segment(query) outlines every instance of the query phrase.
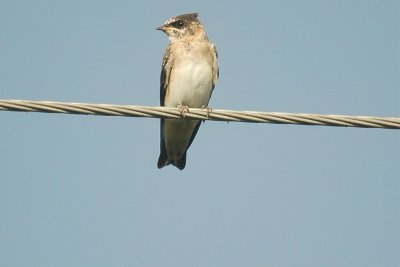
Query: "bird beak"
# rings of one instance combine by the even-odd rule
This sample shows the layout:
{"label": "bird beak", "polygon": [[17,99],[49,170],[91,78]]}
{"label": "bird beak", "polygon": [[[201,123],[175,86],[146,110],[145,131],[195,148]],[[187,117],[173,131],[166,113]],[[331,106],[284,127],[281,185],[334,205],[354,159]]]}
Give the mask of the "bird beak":
{"label": "bird beak", "polygon": [[155,29],[158,30],[165,31],[165,26],[163,26],[165,25],[161,26]]}

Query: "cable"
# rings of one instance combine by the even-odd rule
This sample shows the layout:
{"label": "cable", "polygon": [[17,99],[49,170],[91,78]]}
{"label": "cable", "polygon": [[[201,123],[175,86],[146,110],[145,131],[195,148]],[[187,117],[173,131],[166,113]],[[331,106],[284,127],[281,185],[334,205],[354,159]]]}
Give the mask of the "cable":
{"label": "cable", "polygon": [[357,116],[308,114],[292,113],[264,112],[224,110],[206,108],[202,109],[196,108],[181,108],[153,107],[125,105],[97,104],[79,103],[50,102],[44,101],[7,100],[0,100],[0,111],[39,112],[90,115],[113,116],[141,117],[154,118],[191,119],[240,122],[263,123],[289,124],[350,127],[373,128],[396,129],[400,129],[400,118],[377,117]]}

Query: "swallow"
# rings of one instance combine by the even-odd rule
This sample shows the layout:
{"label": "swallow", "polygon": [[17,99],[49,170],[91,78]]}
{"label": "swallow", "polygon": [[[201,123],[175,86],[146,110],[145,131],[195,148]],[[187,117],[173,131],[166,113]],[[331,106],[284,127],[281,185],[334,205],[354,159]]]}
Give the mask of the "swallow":
{"label": "swallow", "polygon": [[[169,39],[169,44],[166,49],[163,59],[160,80],[160,106],[173,107],[183,108],[187,111],[191,108],[200,108],[207,107],[214,88],[219,75],[218,57],[216,47],[208,38],[204,27],[198,18],[198,13],[191,13],[177,16],[166,20],[163,26],[156,28],[167,34]],[[185,169],[187,151],[192,143],[200,127],[201,120],[161,119],[160,124],[160,153],[157,165],[158,169],[171,164],[181,170]]]}

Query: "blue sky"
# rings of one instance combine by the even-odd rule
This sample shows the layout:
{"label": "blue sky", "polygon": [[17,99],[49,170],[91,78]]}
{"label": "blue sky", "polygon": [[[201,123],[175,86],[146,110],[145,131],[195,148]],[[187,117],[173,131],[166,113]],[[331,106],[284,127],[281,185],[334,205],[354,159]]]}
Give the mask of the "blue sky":
{"label": "blue sky", "polygon": [[[106,117],[32,113],[0,112],[1,151],[0,200],[0,265],[5,266],[387,266],[399,266],[400,234],[400,138],[398,130],[390,130],[215,122],[204,122],[188,154],[186,169],[182,172],[173,167],[157,169],[156,164],[159,152],[159,121],[155,119]],[[162,3],[150,1],[11,1],[0,4],[0,99],[15,99],[142,105],[158,106],[161,59],[168,42],[166,35],[154,29],[168,18],[179,14],[197,11],[219,53],[220,77],[210,102],[210,107],[225,109],[400,117],[400,5],[398,1],[340,1],[247,1],[242,3],[206,1],[169,1]]]}

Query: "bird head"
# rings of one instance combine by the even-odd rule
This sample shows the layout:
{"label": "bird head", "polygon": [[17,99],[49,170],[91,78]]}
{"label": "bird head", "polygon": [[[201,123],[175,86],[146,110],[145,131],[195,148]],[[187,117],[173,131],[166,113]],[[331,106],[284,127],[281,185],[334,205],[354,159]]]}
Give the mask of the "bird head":
{"label": "bird head", "polygon": [[178,39],[192,38],[196,36],[200,37],[205,36],[205,32],[203,26],[197,17],[198,17],[198,13],[188,13],[190,14],[185,14],[174,17],[166,20],[163,26],[157,28],[157,30],[160,30],[166,33],[171,41]]}

